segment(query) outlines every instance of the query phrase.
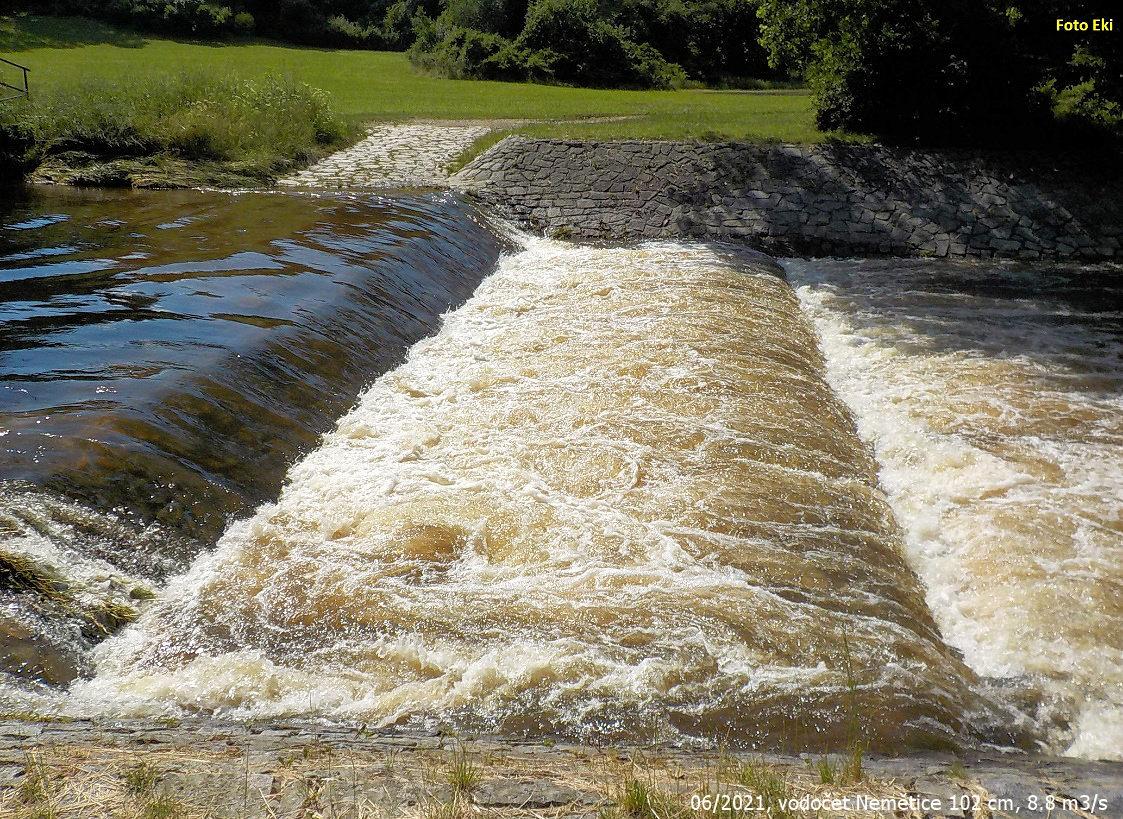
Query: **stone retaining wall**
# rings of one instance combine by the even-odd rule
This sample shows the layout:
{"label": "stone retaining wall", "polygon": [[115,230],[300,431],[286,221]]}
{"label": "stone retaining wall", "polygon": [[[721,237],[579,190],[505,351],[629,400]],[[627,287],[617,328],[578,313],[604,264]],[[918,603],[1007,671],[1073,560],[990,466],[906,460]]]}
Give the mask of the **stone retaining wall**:
{"label": "stone retaining wall", "polygon": [[528,227],[562,237],[615,240],[688,237],[741,241],[772,253],[803,255],[914,255],[1085,259],[1123,259],[1123,182],[1118,173],[1100,175],[1085,166],[1059,164],[1058,158],[926,152],[861,145],[763,145],[736,143],[594,142],[516,138],[505,139],[454,175],[449,183]]}

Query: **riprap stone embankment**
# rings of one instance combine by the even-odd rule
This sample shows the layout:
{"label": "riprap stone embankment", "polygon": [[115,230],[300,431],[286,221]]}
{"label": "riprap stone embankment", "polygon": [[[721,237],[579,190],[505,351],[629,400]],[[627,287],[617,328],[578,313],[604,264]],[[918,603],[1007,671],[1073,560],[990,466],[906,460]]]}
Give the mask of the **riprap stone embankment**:
{"label": "riprap stone embankment", "polygon": [[527,227],[578,240],[629,240],[649,238],[692,238],[740,241],[772,253],[788,255],[913,255],[1100,260],[1123,259],[1123,183],[1118,174],[1106,174],[1053,157],[919,151],[867,145],[812,145],[633,141],[603,142],[530,139],[516,136],[505,139],[455,174],[449,183]]}

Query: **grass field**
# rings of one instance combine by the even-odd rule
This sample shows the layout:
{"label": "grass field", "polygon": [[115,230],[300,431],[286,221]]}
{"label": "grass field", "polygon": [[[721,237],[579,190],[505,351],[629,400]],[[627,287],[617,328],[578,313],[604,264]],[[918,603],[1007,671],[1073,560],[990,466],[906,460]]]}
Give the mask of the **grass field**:
{"label": "grass field", "polygon": [[110,86],[136,76],[174,75],[186,71],[250,78],[278,72],[329,92],[335,111],[352,121],[419,119],[513,119],[534,121],[518,129],[538,136],[602,138],[689,138],[810,143],[848,135],[822,133],[815,128],[808,95],[800,89],[724,92],[703,90],[655,91],[597,90],[525,84],[437,79],[416,73],[402,53],[303,48],[260,41],[200,42],[167,39],[117,29],[85,19],[21,16],[0,18],[0,55],[30,67],[33,93],[92,79]]}

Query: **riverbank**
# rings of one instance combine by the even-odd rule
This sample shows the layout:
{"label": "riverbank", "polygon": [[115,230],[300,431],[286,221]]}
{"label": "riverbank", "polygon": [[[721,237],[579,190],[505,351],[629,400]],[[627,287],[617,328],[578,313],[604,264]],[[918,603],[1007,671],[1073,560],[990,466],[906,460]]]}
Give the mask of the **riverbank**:
{"label": "riverbank", "polygon": [[[1117,817],[1123,809],[1123,764],[995,752],[863,758],[860,781],[847,774],[848,758],[690,751],[642,741],[630,746],[603,747],[559,742],[409,733],[307,723],[246,724],[200,720],[38,722],[14,720],[0,721],[0,816],[21,816],[304,817],[414,816],[447,819],[459,816],[516,817],[693,817],[712,813],[691,797],[727,793],[749,807],[723,815],[762,816],[769,805],[774,817],[988,816]],[[912,811],[867,809],[875,798],[918,808]],[[814,799],[829,806],[824,810],[801,810]]]}
{"label": "riverbank", "polygon": [[668,238],[738,241],[777,255],[879,255],[989,258],[1111,260],[1123,258],[1123,179],[1054,156],[910,150],[871,145],[817,145],[635,141],[603,142],[509,137],[473,160],[450,179],[450,184],[527,228],[561,238],[611,241]]}
{"label": "riverbank", "polygon": [[0,181],[26,173],[31,181],[102,187],[188,187],[192,186],[257,187],[270,185],[281,172],[306,163],[353,140],[350,126],[332,111],[325,94],[309,85],[276,75],[258,79],[229,78],[184,71],[173,75],[123,77],[111,85],[85,76],[68,86],[39,91],[28,99],[9,101],[0,108]]}

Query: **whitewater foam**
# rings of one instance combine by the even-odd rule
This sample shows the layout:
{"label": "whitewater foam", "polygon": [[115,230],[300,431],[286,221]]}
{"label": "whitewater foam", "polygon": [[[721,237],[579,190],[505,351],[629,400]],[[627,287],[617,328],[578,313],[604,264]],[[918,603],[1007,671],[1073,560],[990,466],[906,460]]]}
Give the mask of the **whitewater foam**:
{"label": "whitewater foam", "polygon": [[1050,750],[1083,756],[1121,758],[1123,723],[1123,478],[1123,314],[1102,307],[1113,304],[1112,271],[1090,272],[897,260],[891,262],[818,260],[785,264],[824,347],[829,381],[854,411],[862,437],[873,445],[881,467],[880,480],[905,531],[910,562],[927,586],[927,600],[947,641],[964,653],[969,666],[983,676],[1005,678],[1036,693],[1025,707],[1047,729]]}
{"label": "whitewater foam", "polygon": [[[972,675],[939,639],[913,572],[904,563],[899,531],[848,412],[828,389],[814,335],[788,285],[768,261],[726,249],[664,242],[626,249],[579,247],[532,238],[523,252],[505,259],[465,306],[447,316],[439,335],[415,345],[406,363],[379,379],[315,452],[291,469],[281,498],[228,530],[215,550],[174,581],[138,624],[99,649],[97,677],[73,688],[78,707],[131,715],[191,711],[246,717],[309,715],[359,719],[381,725],[443,724],[508,733],[551,733],[602,739],[633,738],[657,724],[664,735],[837,749],[844,742],[849,704],[861,706],[869,738],[877,747],[897,749],[962,736],[988,707],[971,688]],[[846,663],[855,667],[855,688],[848,692]]]}

